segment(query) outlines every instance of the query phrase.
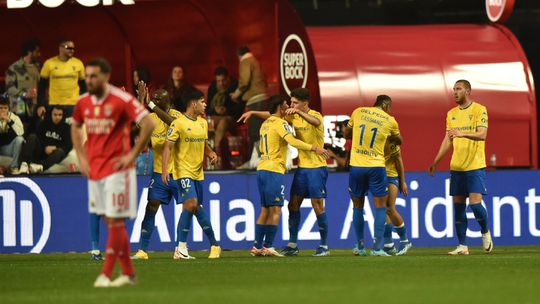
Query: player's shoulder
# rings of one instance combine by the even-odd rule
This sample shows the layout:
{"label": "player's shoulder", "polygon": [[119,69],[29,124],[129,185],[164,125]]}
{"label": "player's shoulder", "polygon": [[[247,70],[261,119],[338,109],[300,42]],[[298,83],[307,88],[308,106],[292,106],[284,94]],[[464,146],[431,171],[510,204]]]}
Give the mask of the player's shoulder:
{"label": "player's shoulder", "polygon": [[203,126],[207,126],[208,125],[208,121],[204,118],[200,116],[199,115],[195,121],[196,122],[202,124]]}
{"label": "player's shoulder", "polygon": [[487,111],[487,107],[475,101],[474,101],[472,105],[474,110],[479,112],[483,112]]}
{"label": "player's shoulder", "polygon": [[55,56],[51,57],[46,60],[45,59],[44,65],[47,65],[52,64],[56,62],[57,62],[61,61],[59,60],[58,56]]}
{"label": "player's shoulder", "polygon": [[83,62],[79,58],[73,57],[70,59],[76,64],[84,66]]}
{"label": "player's shoulder", "polygon": [[90,93],[88,92],[86,92],[79,96],[78,101],[77,99],[76,105],[83,104],[91,101]]}
{"label": "player's shoulder", "polygon": [[314,116],[318,117],[322,117],[322,114],[318,111],[311,109],[308,112],[308,114]]}
{"label": "player's shoulder", "polygon": [[110,95],[122,101],[127,103],[135,99],[134,98],[131,94],[130,94],[113,85],[109,85],[110,87]]}

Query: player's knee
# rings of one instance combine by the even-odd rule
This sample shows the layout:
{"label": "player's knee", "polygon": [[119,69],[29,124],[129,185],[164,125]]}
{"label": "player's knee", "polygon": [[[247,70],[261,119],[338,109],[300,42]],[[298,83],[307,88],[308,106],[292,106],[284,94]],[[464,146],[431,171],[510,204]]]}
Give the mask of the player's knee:
{"label": "player's knee", "polygon": [[160,206],[160,202],[158,201],[149,201],[146,207],[146,210],[150,212],[155,213],[157,212]]}
{"label": "player's knee", "polygon": [[184,202],[184,209],[191,213],[195,213],[197,210],[198,206],[197,202],[192,200],[189,200]]}
{"label": "player's knee", "polygon": [[316,202],[312,202],[312,206],[316,215],[319,215],[325,212],[325,210],[324,205],[322,201],[318,201]]}

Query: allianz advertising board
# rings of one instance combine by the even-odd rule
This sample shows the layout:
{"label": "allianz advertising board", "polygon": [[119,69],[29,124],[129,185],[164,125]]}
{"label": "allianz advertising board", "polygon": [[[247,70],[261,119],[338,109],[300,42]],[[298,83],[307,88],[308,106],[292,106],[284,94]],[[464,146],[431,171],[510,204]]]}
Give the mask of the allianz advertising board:
{"label": "allianz advertising board", "polygon": [[[86,179],[79,176],[64,177],[0,178],[0,219],[0,253],[26,253],[88,251],[90,246]],[[483,199],[489,215],[489,225],[496,245],[531,245],[540,243],[540,171],[494,171],[487,173],[488,195]],[[236,174],[207,174],[204,183],[204,207],[210,216],[216,236],[224,249],[249,249],[255,236],[255,221],[260,208],[256,177],[254,173]],[[405,221],[409,236],[415,246],[456,246],[452,201],[449,195],[449,172],[440,172],[433,178],[424,173],[407,173],[409,197],[399,196],[396,204]],[[348,173],[332,173],[328,176],[326,205],[329,224],[329,247],[334,248],[350,248],[356,242],[352,224],[352,204],[348,191]],[[174,250],[176,235],[176,224],[182,208],[173,201],[168,205],[163,205],[156,216],[155,227],[149,250]],[[299,242],[302,247],[316,247],[319,236],[315,215],[307,199],[301,207],[302,219],[299,235]],[[133,248],[139,241],[150,177],[140,176],[138,180],[139,206],[136,220],[128,222],[128,230]],[[188,240],[190,249],[205,249],[210,246],[195,218]],[[283,213],[275,246],[285,245],[289,237],[287,208],[283,208]],[[366,230],[366,242],[370,245],[374,221],[372,199],[368,198],[365,210]],[[481,236],[472,211],[468,209],[470,245],[481,245]],[[102,222],[100,246],[105,247],[105,226]],[[292,179],[292,174],[286,174],[286,194]]]}

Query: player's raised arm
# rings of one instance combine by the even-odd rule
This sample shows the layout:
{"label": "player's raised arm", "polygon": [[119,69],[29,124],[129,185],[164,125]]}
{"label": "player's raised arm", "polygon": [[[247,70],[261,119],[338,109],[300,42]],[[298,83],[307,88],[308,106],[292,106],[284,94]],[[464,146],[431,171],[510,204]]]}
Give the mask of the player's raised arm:
{"label": "player's raised arm", "polygon": [[286,110],[286,114],[288,115],[292,115],[297,114],[301,116],[304,119],[310,124],[315,126],[319,126],[322,123],[320,119],[317,117],[313,115],[311,115],[301,110],[294,108],[290,108]]}
{"label": "player's raised arm", "polygon": [[272,114],[268,111],[248,111],[244,113],[243,113],[239,119],[238,118],[237,122],[241,122],[246,123],[249,118],[251,118],[252,115],[261,119],[266,119],[270,117],[271,115]]}

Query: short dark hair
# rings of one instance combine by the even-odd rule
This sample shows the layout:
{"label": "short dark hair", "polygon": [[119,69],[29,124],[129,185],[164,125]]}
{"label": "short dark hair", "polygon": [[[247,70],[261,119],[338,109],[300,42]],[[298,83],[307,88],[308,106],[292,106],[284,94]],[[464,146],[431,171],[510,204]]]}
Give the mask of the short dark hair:
{"label": "short dark hair", "polygon": [[251,51],[250,50],[247,46],[239,46],[237,50],[237,54],[238,56],[242,56],[247,53]]}
{"label": "short dark hair", "polygon": [[228,76],[229,74],[228,69],[222,66],[220,66],[218,67],[214,70],[214,75],[217,76]]}
{"label": "short dark hair", "polygon": [[58,44],[59,46],[63,46],[65,43],[69,42],[73,42],[74,40],[69,37],[61,37],[63,38],[59,39]]}
{"label": "short dark hair", "polygon": [[25,56],[29,53],[34,51],[38,48],[40,47],[40,41],[36,38],[31,38],[27,40],[23,42],[23,43],[21,46],[21,56]]}
{"label": "short dark hair", "polygon": [[297,88],[293,90],[292,90],[290,95],[295,98],[301,101],[310,101],[310,93],[308,89],[304,88]]}
{"label": "short dark hair", "polygon": [[90,60],[87,64],[87,66],[98,67],[99,67],[101,72],[105,74],[110,74],[112,70],[112,69],[109,63],[106,59],[102,58],[97,58]]}
{"label": "short dark hair", "polygon": [[456,83],[462,83],[465,87],[466,89],[471,90],[472,90],[472,88],[470,82],[468,80],[460,79],[461,80],[457,80]]}
{"label": "short dark hair", "polygon": [[186,108],[188,107],[193,103],[204,97],[204,95],[201,91],[194,89],[196,90],[191,90],[186,93],[184,97],[183,95],[183,103],[185,104]]}
{"label": "short dark hair", "polygon": [[142,81],[147,84],[149,84],[151,80],[151,76],[150,72],[148,68],[144,66],[139,66],[134,70],[138,72],[137,73],[140,81]]}
{"label": "short dark hair", "polygon": [[64,109],[65,108],[59,105],[52,105],[51,108],[51,113],[53,109],[54,110],[61,110],[63,114],[65,112]]}
{"label": "short dark hair", "polygon": [[277,110],[283,103],[285,101],[283,97],[279,95],[274,95],[269,98],[268,103],[269,109],[271,114],[274,114]]}
{"label": "short dark hair", "polygon": [[390,97],[391,96],[385,95],[378,95],[375,102],[374,106],[376,107],[380,107],[386,104],[390,104],[392,101]]}
{"label": "short dark hair", "polygon": [[9,107],[10,104],[9,99],[7,95],[8,94],[0,94],[0,105],[7,105]]}

